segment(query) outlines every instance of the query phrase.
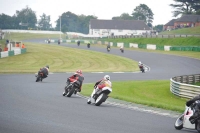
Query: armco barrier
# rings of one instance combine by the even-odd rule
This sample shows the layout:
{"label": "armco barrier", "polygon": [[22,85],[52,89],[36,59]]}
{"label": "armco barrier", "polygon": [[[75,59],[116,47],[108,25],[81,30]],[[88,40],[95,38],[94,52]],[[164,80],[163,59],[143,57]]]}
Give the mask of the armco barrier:
{"label": "armco barrier", "polygon": [[170,79],[170,91],[174,94],[181,97],[187,98],[191,98],[200,94],[200,86],[191,85],[191,83],[193,83],[200,82],[200,74],[197,74],[193,75],[187,75],[174,77]]}
{"label": "armco barrier", "polygon": [[[111,44],[112,43],[112,46],[117,47],[122,46],[126,48],[139,48],[143,49],[156,50],[173,51],[193,51],[198,52],[200,51],[200,47],[198,46],[162,46],[154,44],[139,44],[131,43],[117,42],[108,42],[104,41],[88,40],[79,40],[81,43],[85,43],[90,42],[92,44],[100,44],[107,45],[109,43]],[[67,42],[76,43],[78,40],[62,40],[62,42]],[[51,40],[51,42],[57,42],[57,40]],[[46,39],[45,42],[47,42]]]}
{"label": "armco barrier", "polygon": [[22,48],[24,49],[17,49],[10,51],[8,51],[0,52],[0,58],[2,58],[12,56],[21,54],[26,53],[27,49],[26,51],[26,48]]}

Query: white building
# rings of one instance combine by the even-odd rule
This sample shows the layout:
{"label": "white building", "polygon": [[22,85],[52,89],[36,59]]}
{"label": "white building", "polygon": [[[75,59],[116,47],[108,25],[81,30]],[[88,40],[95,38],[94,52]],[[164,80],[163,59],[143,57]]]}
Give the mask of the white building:
{"label": "white building", "polygon": [[110,36],[115,35],[113,36],[122,35],[136,35],[149,34],[151,30],[145,23],[143,20],[104,20],[92,19],[91,21],[90,19],[89,29],[89,33],[90,35],[99,36]]}

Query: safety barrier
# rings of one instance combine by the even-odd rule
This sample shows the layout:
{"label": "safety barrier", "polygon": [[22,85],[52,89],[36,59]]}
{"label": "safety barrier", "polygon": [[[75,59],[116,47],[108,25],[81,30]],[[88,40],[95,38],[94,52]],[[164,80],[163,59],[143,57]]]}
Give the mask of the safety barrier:
{"label": "safety barrier", "polygon": [[26,53],[27,49],[25,48],[22,49],[18,48],[20,49],[16,49],[9,51],[0,52],[0,58],[2,58],[12,56],[21,54]]}
{"label": "safety barrier", "polygon": [[[152,50],[156,50],[173,51],[194,51],[199,52],[200,50],[200,46],[162,46],[154,44],[140,44],[132,43],[116,42],[109,42],[105,41],[89,40],[60,40],[60,42],[66,43],[64,42],[71,43],[77,43],[75,42],[80,41],[82,43],[100,44],[101,44],[105,45],[110,44],[111,46],[118,47],[122,46],[126,48],[136,48]],[[57,42],[59,41],[57,40],[50,40],[50,42],[58,43]],[[45,43],[48,43],[47,39],[46,41],[45,39]]]}
{"label": "safety barrier", "polygon": [[170,91],[174,94],[181,97],[187,98],[191,98],[200,94],[200,86],[192,85],[191,84],[193,83],[200,82],[200,74],[197,74],[193,75],[187,75],[174,77],[170,79]]}

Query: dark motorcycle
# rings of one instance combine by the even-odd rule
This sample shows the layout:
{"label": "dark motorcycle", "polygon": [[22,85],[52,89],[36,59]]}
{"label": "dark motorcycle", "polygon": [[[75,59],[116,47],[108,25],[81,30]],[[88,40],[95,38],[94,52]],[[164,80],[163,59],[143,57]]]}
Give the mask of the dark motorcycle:
{"label": "dark motorcycle", "polygon": [[76,80],[73,82],[68,83],[70,84],[67,83],[64,89],[66,91],[63,92],[63,96],[67,95],[65,96],[70,97],[71,97],[72,94],[76,94],[78,90],[79,89],[81,84],[80,81]]}
{"label": "dark motorcycle", "polygon": [[42,83],[43,78],[44,80],[43,75],[45,75],[41,72],[38,72],[40,73],[36,75],[36,82],[37,82],[41,81]]}
{"label": "dark motorcycle", "polygon": [[87,47],[90,48],[90,43],[89,44],[88,42]]}
{"label": "dark motorcycle", "polygon": [[145,66],[141,65],[139,67],[141,72],[144,73],[145,72],[144,67]]}
{"label": "dark motorcycle", "polygon": [[80,46],[80,41],[79,42],[78,40],[77,45]]}
{"label": "dark motorcycle", "polygon": [[124,53],[124,49],[122,48],[120,48],[120,50],[123,54]]}

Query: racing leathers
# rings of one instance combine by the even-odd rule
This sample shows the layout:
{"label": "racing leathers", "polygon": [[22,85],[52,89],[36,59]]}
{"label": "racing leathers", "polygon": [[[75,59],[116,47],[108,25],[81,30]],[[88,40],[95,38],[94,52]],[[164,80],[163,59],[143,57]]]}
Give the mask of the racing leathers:
{"label": "racing leathers", "polygon": [[101,91],[104,87],[108,87],[112,88],[112,84],[110,80],[102,79],[101,80],[95,83],[93,93],[92,91],[91,97],[93,97],[95,93],[96,94],[97,94],[101,92]]}
{"label": "racing leathers", "polygon": [[68,78],[67,81],[67,86],[71,83],[69,82],[74,82],[76,80],[80,82],[80,87],[78,88],[78,92],[81,92],[82,85],[84,78],[84,76],[83,75],[79,73],[75,73],[75,74]]}
{"label": "racing leathers", "polygon": [[38,76],[41,72],[43,75],[42,79],[43,78],[46,78],[47,77],[49,73],[49,69],[46,67],[42,67],[44,68],[40,68],[39,72],[38,70]]}
{"label": "racing leathers", "polygon": [[199,95],[195,97],[186,102],[186,106],[189,106],[187,107],[191,106],[191,108],[192,108],[196,111],[194,113],[189,119],[192,124],[194,124],[196,120],[196,118],[200,117],[200,100],[199,102],[200,98],[200,95]]}

